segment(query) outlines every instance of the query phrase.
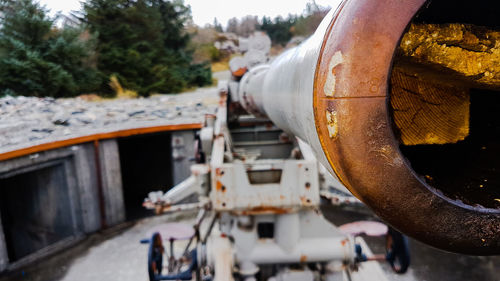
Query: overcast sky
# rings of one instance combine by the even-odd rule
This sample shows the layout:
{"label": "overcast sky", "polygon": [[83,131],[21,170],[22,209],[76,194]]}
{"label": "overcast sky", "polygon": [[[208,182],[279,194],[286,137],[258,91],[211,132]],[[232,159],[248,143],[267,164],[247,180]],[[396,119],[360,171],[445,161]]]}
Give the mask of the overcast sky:
{"label": "overcast sky", "polygon": [[[184,3],[191,6],[192,14],[195,24],[202,26],[208,23],[212,24],[215,17],[225,27],[229,19],[233,17],[241,18],[247,15],[257,15],[259,18],[265,15],[273,18],[279,15],[286,16],[289,14],[301,14],[310,0],[184,0]],[[71,11],[81,9],[80,0],[38,0],[44,5],[51,10],[51,15],[59,11],[66,15]],[[336,7],[341,0],[315,0],[318,5]]]}

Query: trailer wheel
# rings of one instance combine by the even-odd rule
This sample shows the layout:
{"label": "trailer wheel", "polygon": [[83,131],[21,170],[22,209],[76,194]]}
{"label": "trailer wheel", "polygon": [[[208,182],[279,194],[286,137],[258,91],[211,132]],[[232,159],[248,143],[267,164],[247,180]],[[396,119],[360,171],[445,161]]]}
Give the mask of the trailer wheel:
{"label": "trailer wheel", "polygon": [[399,274],[402,274],[406,272],[410,264],[410,254],[408,245],[408,241],[407,237],[395,230],[390,226],[386,238],[386,246],[387,252],[386,259],[389,263],[394,271]]}
{"label": "trailer wheel", "polygon": [[163,264],[163,258],[164,248],[162,244],[162,239],[160,234],[157,232],[152,235],[149,243],[148,260],[148,272],[150,281],[157,281],[157,276],[161,275]]}

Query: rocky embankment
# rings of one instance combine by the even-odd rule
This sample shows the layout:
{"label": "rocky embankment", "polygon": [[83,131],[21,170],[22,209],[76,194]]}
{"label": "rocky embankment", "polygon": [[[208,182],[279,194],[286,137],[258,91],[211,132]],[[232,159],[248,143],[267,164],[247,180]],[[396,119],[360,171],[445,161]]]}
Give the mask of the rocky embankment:
{"label": "rocky embankment", "polygon": [[90,99],[86,97],[68,98],[61,99],[28,97],[19,96],[15,97],[8,96],[0,98],[0,153],[11,151],[40,144],[83,136],[129,129],[168,125],[199,123],[204,120],[204,115],[215,113],[218,101],[218,96],[216,88],[203,88],[194,92],[172,95],[156,95],[148,98],[126,99]]}

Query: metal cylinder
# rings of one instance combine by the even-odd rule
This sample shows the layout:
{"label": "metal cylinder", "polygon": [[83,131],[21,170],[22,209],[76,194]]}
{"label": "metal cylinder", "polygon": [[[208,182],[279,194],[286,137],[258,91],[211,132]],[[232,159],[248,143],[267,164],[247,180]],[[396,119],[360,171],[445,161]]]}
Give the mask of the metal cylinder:
{"label": "metal cylinder", "polygon": [[391,74],[393,56],[407,25],[426,1],[422,0],[347,0],[327,15],[313,36],[301,45],[282,54],[266,69],[262,68],[258,74],[250,74],[245,82],[251,90],[245,94],[251,108],[259,114],[267,116],[279,127],[307,142],[313,149],[318,159],[357,197],[369,206],[384,220],[406,234],[433,246],[453,252],[484,255],[500,254],[500,210],[468,205],[448,198],[426,183],[415,173],[399,149],[399,144],[392,131],[388,106],[389,92],[388,82]]}
{"label": "metal cylinder", "polygon": [[269,69],[269,65],[260,65],[251,69],[245,74],[240,82],[238,94],[238,99],[243,108],[248,112],[253,114],[257,116],[265,116],[265,112],[263,106],[264,103],[263,98],[262,84],[267,72]]}

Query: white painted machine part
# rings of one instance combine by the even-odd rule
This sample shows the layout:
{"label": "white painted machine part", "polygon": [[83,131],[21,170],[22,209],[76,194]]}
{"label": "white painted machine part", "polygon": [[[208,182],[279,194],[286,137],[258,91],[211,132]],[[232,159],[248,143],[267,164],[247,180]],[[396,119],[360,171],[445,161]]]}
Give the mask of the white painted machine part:
{"label": "white painted machine part", "polygon": [[291,270],[287,268],[287,269],[282,270],[274,277],[268,279],[268,281],[312,281],[316,280],[313,272],[312,271],[307,269],[303,270]]}
{"label": "white painted machine part", "polygon": [[[225,163],[218,165],[212,165],[212,189],[210,193],[210,197],[213,203],[213,208],[218,211],[240,211],[249,213],[278,212],[284,213],[291,212],[300,207],[309,207],[318,206],[320,201],[317,162],[313,161],[299,160],[277,160],[257,160],[250,163],[246,163],[236,160],[231,163]],[[254,172],[267,171],[281,174],[279,182],[254,184],[250,183],[248,173]]]}
{"label": "white painted machine part", "polygon": [[233,275],[234,257],[233,250],[230,241],[226,238],[218,236],[211,236],[207,243],[206,247],[207,259],[207,264],[213,268],[215,272],[214,281],[234,281]]}
{"label": "white painted machine part", "polygon": [[228,86],[229,92],[231,99],[232,102],[240,102],[238,94],[239,82],[235,81],[229,81],[229,85]]}
{"label": "white painted machine part", "polygon": [[[312,262],[326,262],[338,260],[353,263],[355,253],[353,240],[340,232],[332,225],[320,214],[312,210],[303,210],[296,213],[284,215],[277,215],[255,216],[255,224],[253,229],[243,229],[236,224],[232,224],[231,234],[235,239],[236,259],[239,263],[246,262],[254,263],[258,265],[269,264],[303,263]],[[274,238],[259,238],[256,229],[258,224],[264,222],[269,223],[270,221],[274,222],[274,229],[275,234]]]}
{"label": "white painted machine part", "polygon": [[212,127],[205,127],[200,130],[200,142],[201,140],[202,151],[206,154],[204,155],[210,156],[212,151],[212,147],[214,136],[214,128]]}
{"label": "white painted machine part", "polygon": [[258,81],[262,81],[266,73],[269,69],[269,65],[259,65],[249,70],[243,77],[240,82],[238,93],[238,99],[243,107],[246,111],[253,114],[257,116],[265,116],[264,112],[262,92],[262,83],[257,83],[253,82],[254,80]]}
{"label": "white painted machine part", "polygon": [[[254,94],[259,97],[254,100],[263,102],[255,107],[265,109],[260,113],[270,118],[275,125],[291,134],[300,138],[309,144],[318,157],[318,160],[329,170],[332,175],[335,175],[322,149],[316,130],[313,107],[313,91],[315,71],[319,56],[321,46],[329,24],[332,20],[336,10],[333,8],[323,20],[314,34],[301,45],[287,51],[274,60],[269,69],[265,70],[263,74],[252,78],[252,84],[261,85],[261,91]],[[241,87],[239,97],[242,96]]]}
{"label": "white painted machine part", "polygon": [[199,183],[193,175],[188,178],[172,188],[163,195],[161,199],[164,203],[169,205],[177,203],[187,198],[192,195],[201,193],[201,189]]}

